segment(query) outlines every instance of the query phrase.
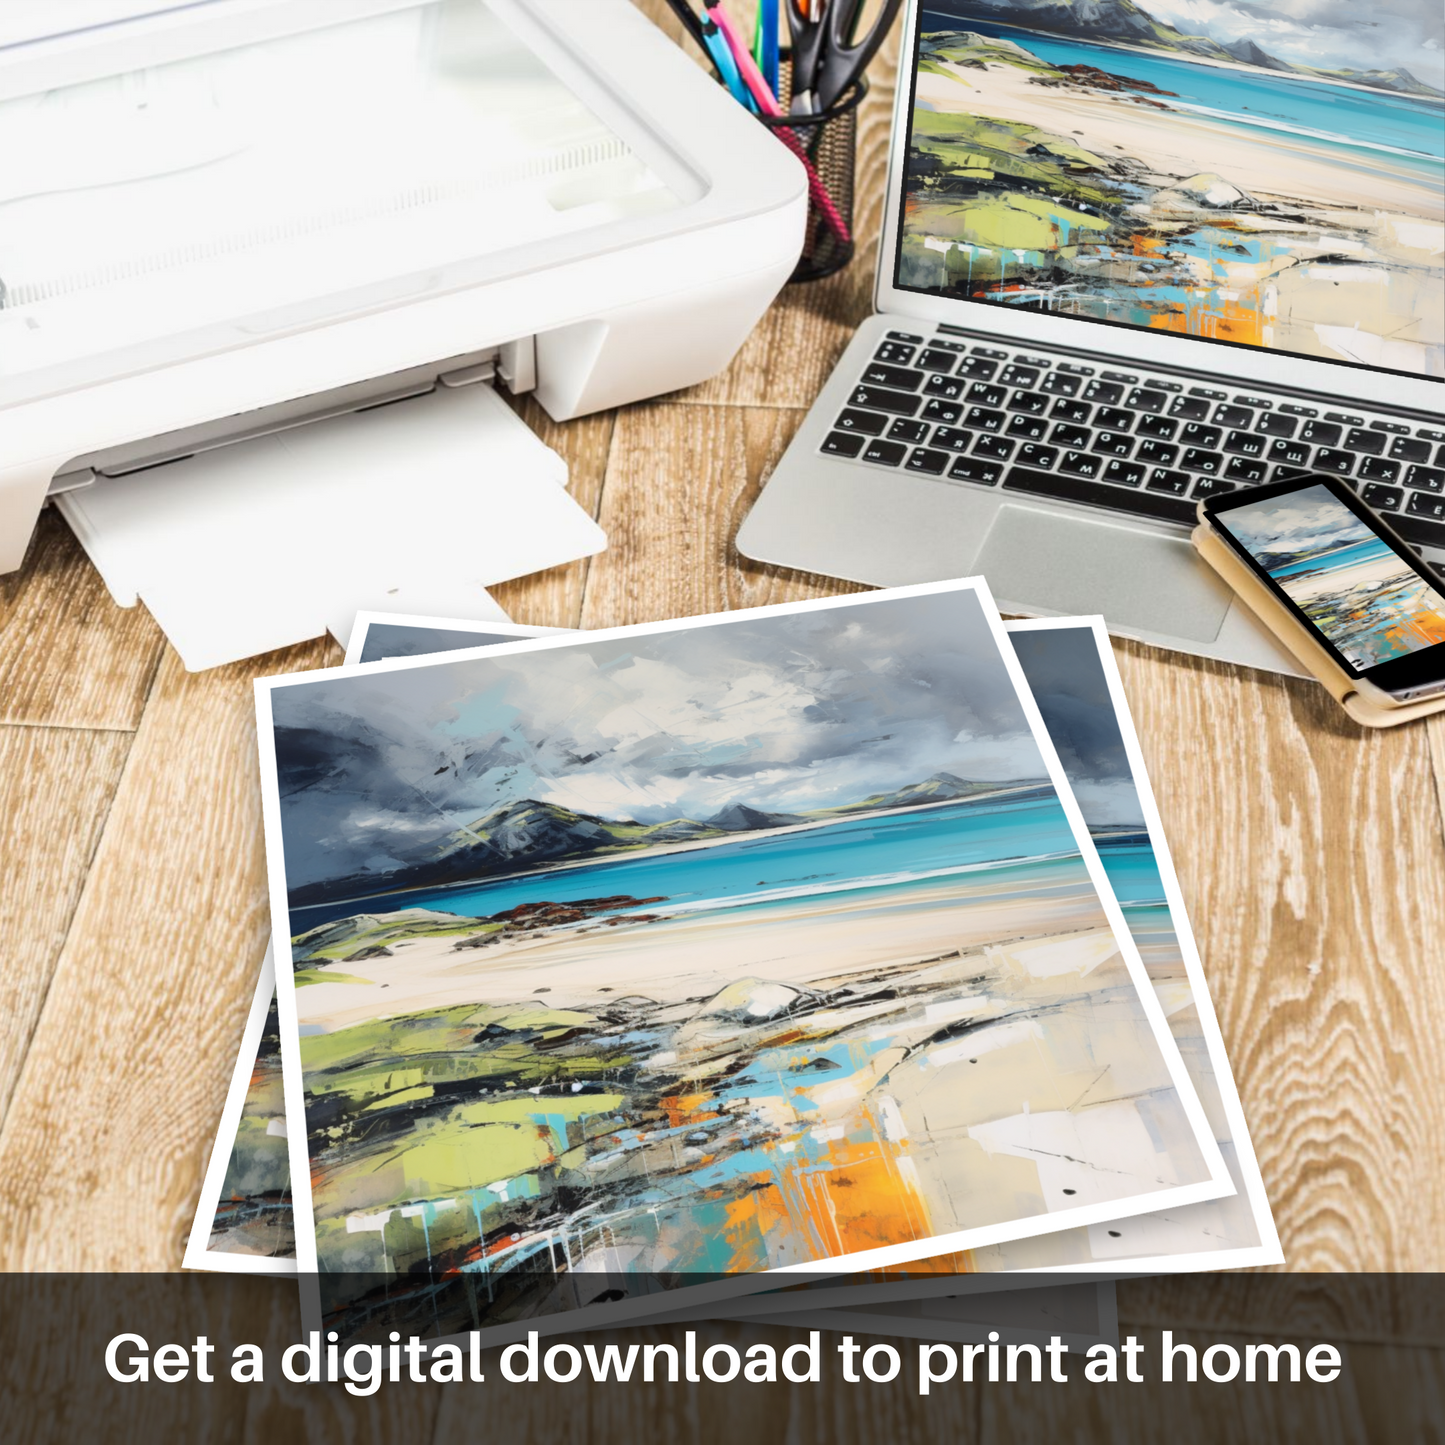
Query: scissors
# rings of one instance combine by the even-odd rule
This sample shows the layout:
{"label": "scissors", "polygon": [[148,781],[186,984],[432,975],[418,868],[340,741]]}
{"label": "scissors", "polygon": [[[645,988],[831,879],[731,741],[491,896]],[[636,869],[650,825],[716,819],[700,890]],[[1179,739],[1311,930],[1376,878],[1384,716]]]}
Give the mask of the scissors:
{"label": "scissors", "polygon": [[857,34],[866,0],[786,0],[792,44],[793,98],[790,109],[795,114],[827,110],[857,80],[882,44],[900,8],[901,0],[884,0],[872,26],[860,40]]}

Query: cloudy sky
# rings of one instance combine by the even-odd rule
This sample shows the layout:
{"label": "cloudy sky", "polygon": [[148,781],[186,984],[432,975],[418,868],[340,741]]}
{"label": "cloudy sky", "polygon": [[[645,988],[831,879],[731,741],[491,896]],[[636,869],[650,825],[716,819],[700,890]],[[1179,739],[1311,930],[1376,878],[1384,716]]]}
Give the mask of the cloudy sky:
{"label": "cloudy sky", "polygon": [[1186,34],[1204,35],[1222,44],[1249,38],[1270,54],[1290,63],[1327,69],[1407,69],[1418,78],[1440,88],[1445,77],[1445,12],[1438,0],[1375,0],[1367,5],[1354,0],[1276,0],[1268,5],[1243,3],[1239,0],[1143,0],[1142,9]]}
{"label": "cloudy sky", "polygon": [[1088,827],[1144,826],[1143,815],[1092,630],[1085,627],[1013,632],[1009,634]]}
{"label": "cloudy sky", "polygon": [[1366,541],[1375,535],[1323,486],[1315,485],[1278,499],[1267,499],[1222,513],[1219,520],[1267,567],[1276,559],[1294,554],[1317,551]]}
{"label": "cloudy sky", "polygon": [[724,623],[622,641],[587,642],[511,657],[444,661],[422,668],[282,687],[272,692],[288,874],[291,886],[393,866],[406,854],[507,802],[530,797],[613,819],[707,818],[734,801],[779,812],[845,803],[925,779],[940,770],[984,781],[1043,776],[1045,770],[977,600],[967,591]]}

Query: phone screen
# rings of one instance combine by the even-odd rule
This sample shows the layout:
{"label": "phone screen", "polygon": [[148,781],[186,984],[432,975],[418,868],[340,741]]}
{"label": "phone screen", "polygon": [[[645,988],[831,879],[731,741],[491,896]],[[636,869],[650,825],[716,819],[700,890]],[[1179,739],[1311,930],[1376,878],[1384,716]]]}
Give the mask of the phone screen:
{"label": "phone screen", "polygon": [[1434,584],[1324,481],[1310,481],[1300,487],[1212,512],[1212,519],[1356,673],[1362,674],[1445,643],[1445,597]]}

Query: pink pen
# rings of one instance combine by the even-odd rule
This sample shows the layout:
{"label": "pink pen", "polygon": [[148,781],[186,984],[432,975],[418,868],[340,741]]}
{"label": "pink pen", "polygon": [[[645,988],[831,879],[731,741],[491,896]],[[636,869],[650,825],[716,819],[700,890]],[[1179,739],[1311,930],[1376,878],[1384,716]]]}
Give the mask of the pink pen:
{"label": "pink pen", "polygon": [[[771,118],[780,118],[785,114],[763,77],[749,49],[744,43],[731,18],[718,0],[707,0],[707,12],[716,24],[733,54],[743,81],[754,98],[761,112]],[[843,243],[851,244],[851,233],[813,165],[807,156],[802,142],[794,130],[780,127],[775,132],[804,165],[808,178],[810,196]]]}

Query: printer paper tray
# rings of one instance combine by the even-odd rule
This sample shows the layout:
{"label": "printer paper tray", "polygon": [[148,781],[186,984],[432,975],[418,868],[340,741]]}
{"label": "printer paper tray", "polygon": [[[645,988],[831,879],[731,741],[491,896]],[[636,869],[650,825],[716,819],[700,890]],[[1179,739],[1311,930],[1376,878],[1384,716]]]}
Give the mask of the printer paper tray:
{"label": "printer paper tray", "polygon": [[191,670],[213,667],[331,632],[345,643],[356,611],[370,609],[485,618],[498,615],[486,586],[595,553],[606,545],[601,528],[566,494],[566,464],[525,426],[488,385],[453,388],[267,435],[61,494],[55,499],[120,605],[144,601]]}

